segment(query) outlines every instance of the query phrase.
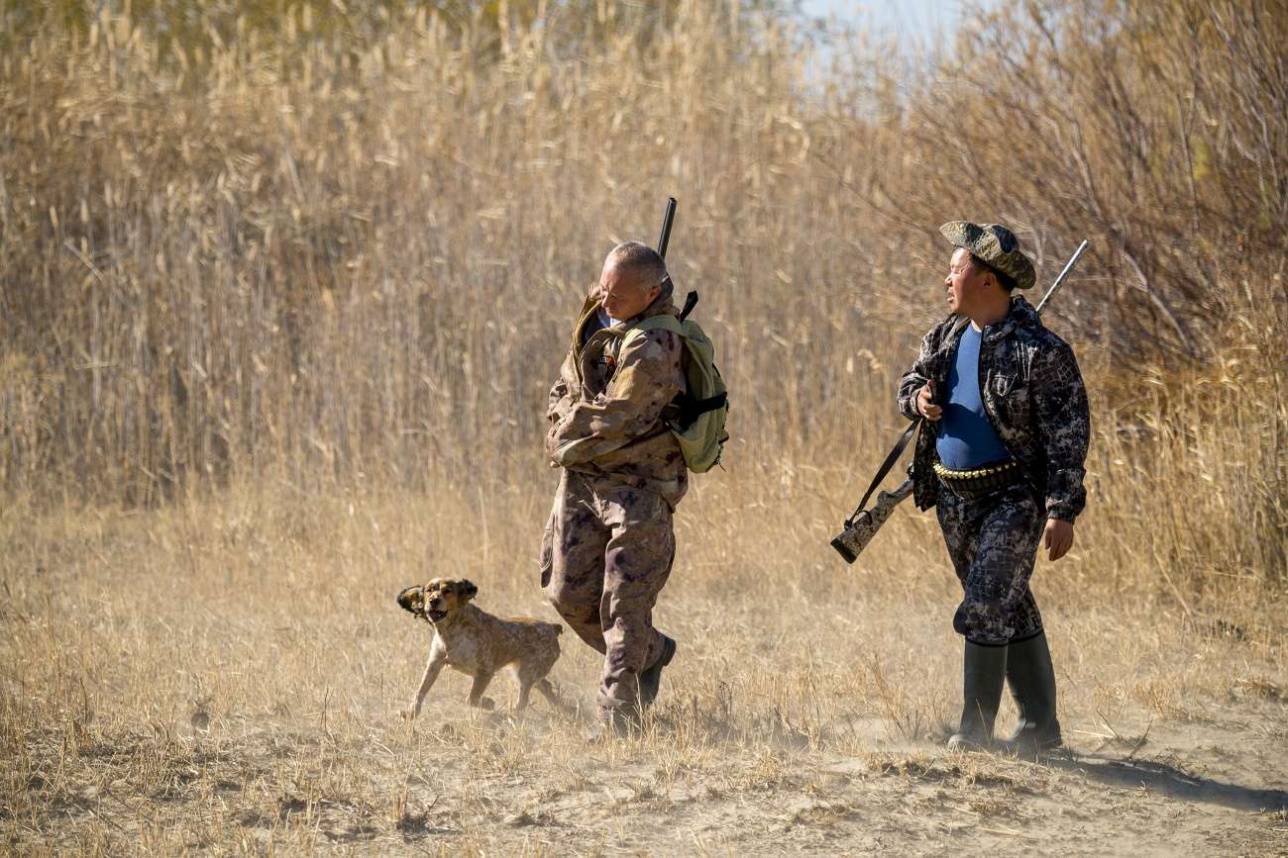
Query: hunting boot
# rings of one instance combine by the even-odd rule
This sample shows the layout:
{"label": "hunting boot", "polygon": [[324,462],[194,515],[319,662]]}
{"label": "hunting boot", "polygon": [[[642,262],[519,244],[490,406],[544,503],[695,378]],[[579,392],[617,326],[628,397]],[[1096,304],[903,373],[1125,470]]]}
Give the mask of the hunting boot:
{"label": "hunting boot", "polygon": [[600,742],[640,735],[643,729],[642,713],[636,705],[628,705],[601,710],[599,719],[584,737],[591,742]]}
{"label": "hunting boot", "polygon": [[966,640],[963,665],[964,704],[959,729],[948,739],[948,748],[954,750],[984,749],[992,745],[993,728],[1005,680],[1008,647],[1004,646],[982,646]]}
{"label": "hunting boot", "polygon": [[666,635],[662,635],[663,642],[662,651],[657,661],[639,674],[638,681],[640,700],[641,704],[646,707],[652,705],[658,695],[660,688],[660,680],[663,669],[669,665],[676,652],[676,642]]}
{"label": "hunting boot", "polygon": [[1024,756],[1033,756],[1044,751],[1060,747],[1062,743],[1061,730],[1056,715],[1056,688],[1054,672],[1048,644],[1043,632],[1037,636],[1009,646],[1005,673],[1019,713],[1018,729],[1003,745],[1007,751]]}

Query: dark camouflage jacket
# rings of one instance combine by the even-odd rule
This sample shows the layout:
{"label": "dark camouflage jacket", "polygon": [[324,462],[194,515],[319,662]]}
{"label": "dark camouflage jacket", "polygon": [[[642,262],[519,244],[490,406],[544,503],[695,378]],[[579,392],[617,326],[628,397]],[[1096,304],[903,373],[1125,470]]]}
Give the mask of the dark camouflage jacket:
{"label": "dark camouflage jacket", "polygon": [[[1089,444],[1090,426],[1089,405],[1081,374],[1071,348],[1042,324],[1035,310],[1024,298],[1016,296],[1005,319],[988,329],[982,341],[979,360],[981,398],[988,418],[1007,450],[1022,465],[1026,478],[1039,497],[1045,498],[1047,516],[1072,522],[1085,506],[1084,464]],[[917,360],[899,383],[898,407],[909,419],[917,419],[915,396],[929,378],[941,396],[946,394],[955,348],[967,320],[954,314],[930,331],[923,340]],[[934,506],[940,485],[932,470],[936,457],[935,431],[928,422],[919,434],[912,469],[915,502],[922,510]]]}
{"label": "dark camouflage jacket", "polygon": [[[685,345],[677,335],[667,330],[649,330],[622,348],[629,324],[620,324],[594,331],[582,344],[583,331],[598,309],[598,301],[587,300],[575,329],[571,347],[549,396],[546,450],[552,464],[574,471],[656,491],[674,507],[687,490],[688,471],[678,443],[662,418],[673,400],[686,388],[681,361]],[[677,312],[667,288],[638,318]]]}

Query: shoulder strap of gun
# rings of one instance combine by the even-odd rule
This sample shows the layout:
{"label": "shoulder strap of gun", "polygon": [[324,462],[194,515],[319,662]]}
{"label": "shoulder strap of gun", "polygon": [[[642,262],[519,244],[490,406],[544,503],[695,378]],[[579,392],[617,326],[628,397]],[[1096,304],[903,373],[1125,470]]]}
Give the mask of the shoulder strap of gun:
{"label": "shoulder strap of gun", "polygon": [[916,432],[921,421],[914,421],[908,426],[882,464],[867,489],[857,508],[847,519],[847,524],[851,524],[865,508],[871,495],[889,472],[897,461]]}

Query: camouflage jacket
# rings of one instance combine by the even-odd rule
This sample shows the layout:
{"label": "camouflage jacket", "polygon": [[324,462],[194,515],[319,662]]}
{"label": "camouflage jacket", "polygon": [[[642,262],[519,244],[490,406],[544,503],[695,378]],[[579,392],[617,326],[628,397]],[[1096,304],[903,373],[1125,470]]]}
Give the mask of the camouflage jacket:
{"label": "camouflage jacket", "polygon": [[[606,478],[658,492],[673,508],[687,491],[687,468],[676,439],[663,422],[664,411],[686,386],[681,360],[684,346],[678,335],[666,330],[648,330],[623,349],[623,339],[630,328],[627,323],[597,330],[582,342],[583,332],[600,307],[596,300],[587,300],[575,328],[571,347],[549,396],[546,451],[553,465],[573,471]],[[667,289],[638,318],[677,313]]]}
{"label": "camouflage jacket", "polygon": [[[1089,405],[1082,377],[1071,347],[1043,326],[1035,310],[1023,297],[1014,297],[1007,317],[987,330],[981,344],[979,363],[981,397],[987,417],[1008,451],[1022,465],[1026,478],[1039,497],[1044,498],[1047,516],[1072,522],[1085,506],[1084,465],[1089,445],[1090,425]],[[954,314],[930,331],[923,340],[917,360],[901,380],[898,393],[898,409],[910,419],[917,419],[915,395],[930,379],[941,396],[946,390],[955,349],[966,320]],[[915,501],[922,510],[935,504],[940,484],[931,470],[936,459],[936,437],[931,424],[925,424],[918,438],[912,468]]]}

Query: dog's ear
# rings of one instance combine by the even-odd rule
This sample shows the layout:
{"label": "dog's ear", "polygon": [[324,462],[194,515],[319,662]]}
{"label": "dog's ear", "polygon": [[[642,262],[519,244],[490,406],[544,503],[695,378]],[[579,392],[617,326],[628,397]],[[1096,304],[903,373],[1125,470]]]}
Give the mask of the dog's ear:
{"label": "dog's ear", "polygon": [[458,586],[457,591],[460,597],[464,601],[468,601],[477,595],[478,591],[478,587],[470,581],[466,579],[461,579]]}
{"label": "dog's ear", "polygon": [[424,601],[423,586],[414,586],[406,588],[400,592],[397,598],[398,604],[404,609],[418,616],[423,613]]}

